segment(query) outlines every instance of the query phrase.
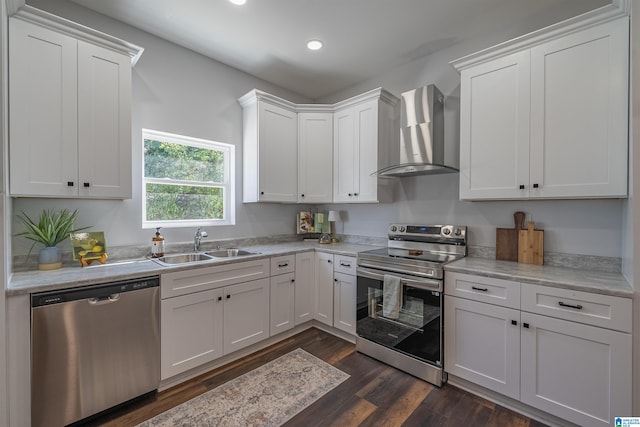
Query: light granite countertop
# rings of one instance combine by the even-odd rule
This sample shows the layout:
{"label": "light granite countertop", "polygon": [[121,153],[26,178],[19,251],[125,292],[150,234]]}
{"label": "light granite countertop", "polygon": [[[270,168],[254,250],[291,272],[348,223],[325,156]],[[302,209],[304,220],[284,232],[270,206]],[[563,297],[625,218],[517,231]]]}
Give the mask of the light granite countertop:
{"label": "light granite countertop", "polygon": [[164,273],[212,266],[291,254],[312,250],[348,256],[356,256],[358,252],[374,249],[380,246],[345,243],[327,244],[305,241],[297,241],[267,245],[245,246],[241,248],[258,254],[231,258],[219,258],[209,261],[171,266],[163,266],[149,259],[134,259],[102,264],[94,264],[83,268],[79,266],[61,268],[57,270],[43,271],[38,270],[14,273],[10,279],[5,295],[10,296],[100,284],[122,280],[160,275]]}
{"label": "light granite countertop", "polygon": [[575,269],[553,266],[522,264],[516,262],[470,257],[466,257],[445,265],[445,272],[455,272],[516,281],[525,283],[555,287],[601,294],[631,298],[634,293],[634,289],[621,273],[593,271],[582,269]]}

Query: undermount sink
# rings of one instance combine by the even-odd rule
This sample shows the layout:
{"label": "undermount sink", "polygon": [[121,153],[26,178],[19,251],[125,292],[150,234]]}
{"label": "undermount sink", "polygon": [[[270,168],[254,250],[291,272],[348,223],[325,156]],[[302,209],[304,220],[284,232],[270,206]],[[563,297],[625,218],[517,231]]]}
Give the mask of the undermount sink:
{"label": "undermount sink", "polygon": [[153,258],[151,259],[161,264],[168,265],[172,265],[190,263],[205,261],[209,261],[213,259],[212,256],[202,253],[187,253],[183,254],[166,255],[158,258]]}
{"label": "undermount sink", "polygon": [[253,252],[245,250],[222,249],[221,250],[209,251],[205,252],[204,254],[214,257],[231,257],[240,256],[255,255],[259,253]]}

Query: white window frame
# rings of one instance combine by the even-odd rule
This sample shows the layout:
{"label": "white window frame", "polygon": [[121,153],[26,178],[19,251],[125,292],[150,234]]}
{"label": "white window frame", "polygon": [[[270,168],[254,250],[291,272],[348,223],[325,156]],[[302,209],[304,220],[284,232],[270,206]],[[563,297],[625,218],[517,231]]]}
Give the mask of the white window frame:
{"label": "white window frame", "polygon": [[[235,224],[235,146],[230,144],[153,130],[143,128],[141,144],[142,171],[142,229],[161,227],[190,227],[231,225]],[[199,181],[187,181],[164,178],[146,178],[144,165],[145,161],[144,143],[147,139],[163,141],[171,143],[216,150],[224,152],[224,182],[206,183]],[[147,183],[161,184],[174,183],[192,186],[202,186],[218,188],[223,188],[223,209],[224,217],[220,219],[196,219],[150,221],[146,219],[146,187]]]}

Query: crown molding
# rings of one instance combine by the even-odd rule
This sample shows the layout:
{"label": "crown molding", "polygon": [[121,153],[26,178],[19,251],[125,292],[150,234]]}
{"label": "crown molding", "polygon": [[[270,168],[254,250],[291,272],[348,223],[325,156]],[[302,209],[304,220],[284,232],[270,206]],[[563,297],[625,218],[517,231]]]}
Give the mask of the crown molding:
{"label": "crown molding", "polygon": [[449,62],[458,72],[470,66],[475,65],[531,47],[556,38],[562,37],[575,32],[597,25],[624,17],[630,17],[630,0],[613,0],[611,4],[602,7],[524,35],[477,52]]}
{"label": "crown molding", "polygon": [[[10,16],[15,19],[19,19],[75,38],[81,40],[121,53],[125,54],[131,58],[132,67],[134,66],[144,51],[142,47],[133,44],[99,31],[44,11],[24,4]],[[20,0],[6,0],[9,2],[16,3],[20,3]]]}

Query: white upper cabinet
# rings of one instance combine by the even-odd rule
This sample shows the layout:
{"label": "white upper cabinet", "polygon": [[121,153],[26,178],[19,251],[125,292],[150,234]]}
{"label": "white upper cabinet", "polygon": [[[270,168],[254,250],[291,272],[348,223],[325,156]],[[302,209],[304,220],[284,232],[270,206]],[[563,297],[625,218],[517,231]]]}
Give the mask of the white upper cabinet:
{"label": "white upper cabinet", "polygon": [[[93,37],[80,38],[84,35],[74,31],[74,37],[64,32],[66,28],[52,21],[51,28],[47,27],[47,20],[40,19],[37,24],[12,16],[10,22],[9,66],[10,150],[10,194],[16,196],[110,198],[124,199],[131,197],[131,74],[133,51],[120,51],[112,46],[114,39],[110,38],[104,46]],[[54,19],[50,15],[27,8],[27,17],[33,15]]]}
{"label": "white upper cabinet", "polygon": [[298,165],[297,145],[298,131],[298,120],[294,105],[258,90],[253,90],[238,100],[243,108],[243,202],[296,202],[298,198],[297,177]]}
{"label": "white upper cabinet", "polygon": [[375,172],[389,165],[390,157],[391,141],[394,136],[393,126],[395,98],[384,92],[379,90],[366,93],[369,97],[358,97],[345,101],[338,106],[334,115],[334,166],[333,201],[337,203],[352,202],[388,202],[392,200],[392,192],[393,180],[381,179],[375,176]]}
{"label": "white upper cabinet", "polygon": [[629,21],[627,16],[603,23],[585,22],[571,25],[566,30],[559,26],[521,41],[454,61],[454,66],[461,71],[461,142],[460,199],[584,198],[627,197],[628,122]]}
{"label": "white upper cabinet", "polygon": [[523,197],[518,185],[529,182],[529,121],[530,99],[529,80],[530,68],[529,51],[512,54],[462,71],[461,97],[460,178],[460,199],[493,198],[516,198]]}
{"label": "white upper cabinet", "polygon": [[400,135],[393,125],[397,115],[395,109],[398,99],[382,89],[378,88],[335,104],[296,104],[255,89],[240,98],[239,102],[243,109],[243,171],[244,183],[243,202],[319,203],[344,202],[383,202],[392,200],[393,180],[377,178],[374,173],[389,165],[391,140]]}
{"label": "white upper cabinet", "polygon": [[331,111],[299,111],[298,116],[298,201],[304,203],[332,203],[333,161],[333,115]]}

